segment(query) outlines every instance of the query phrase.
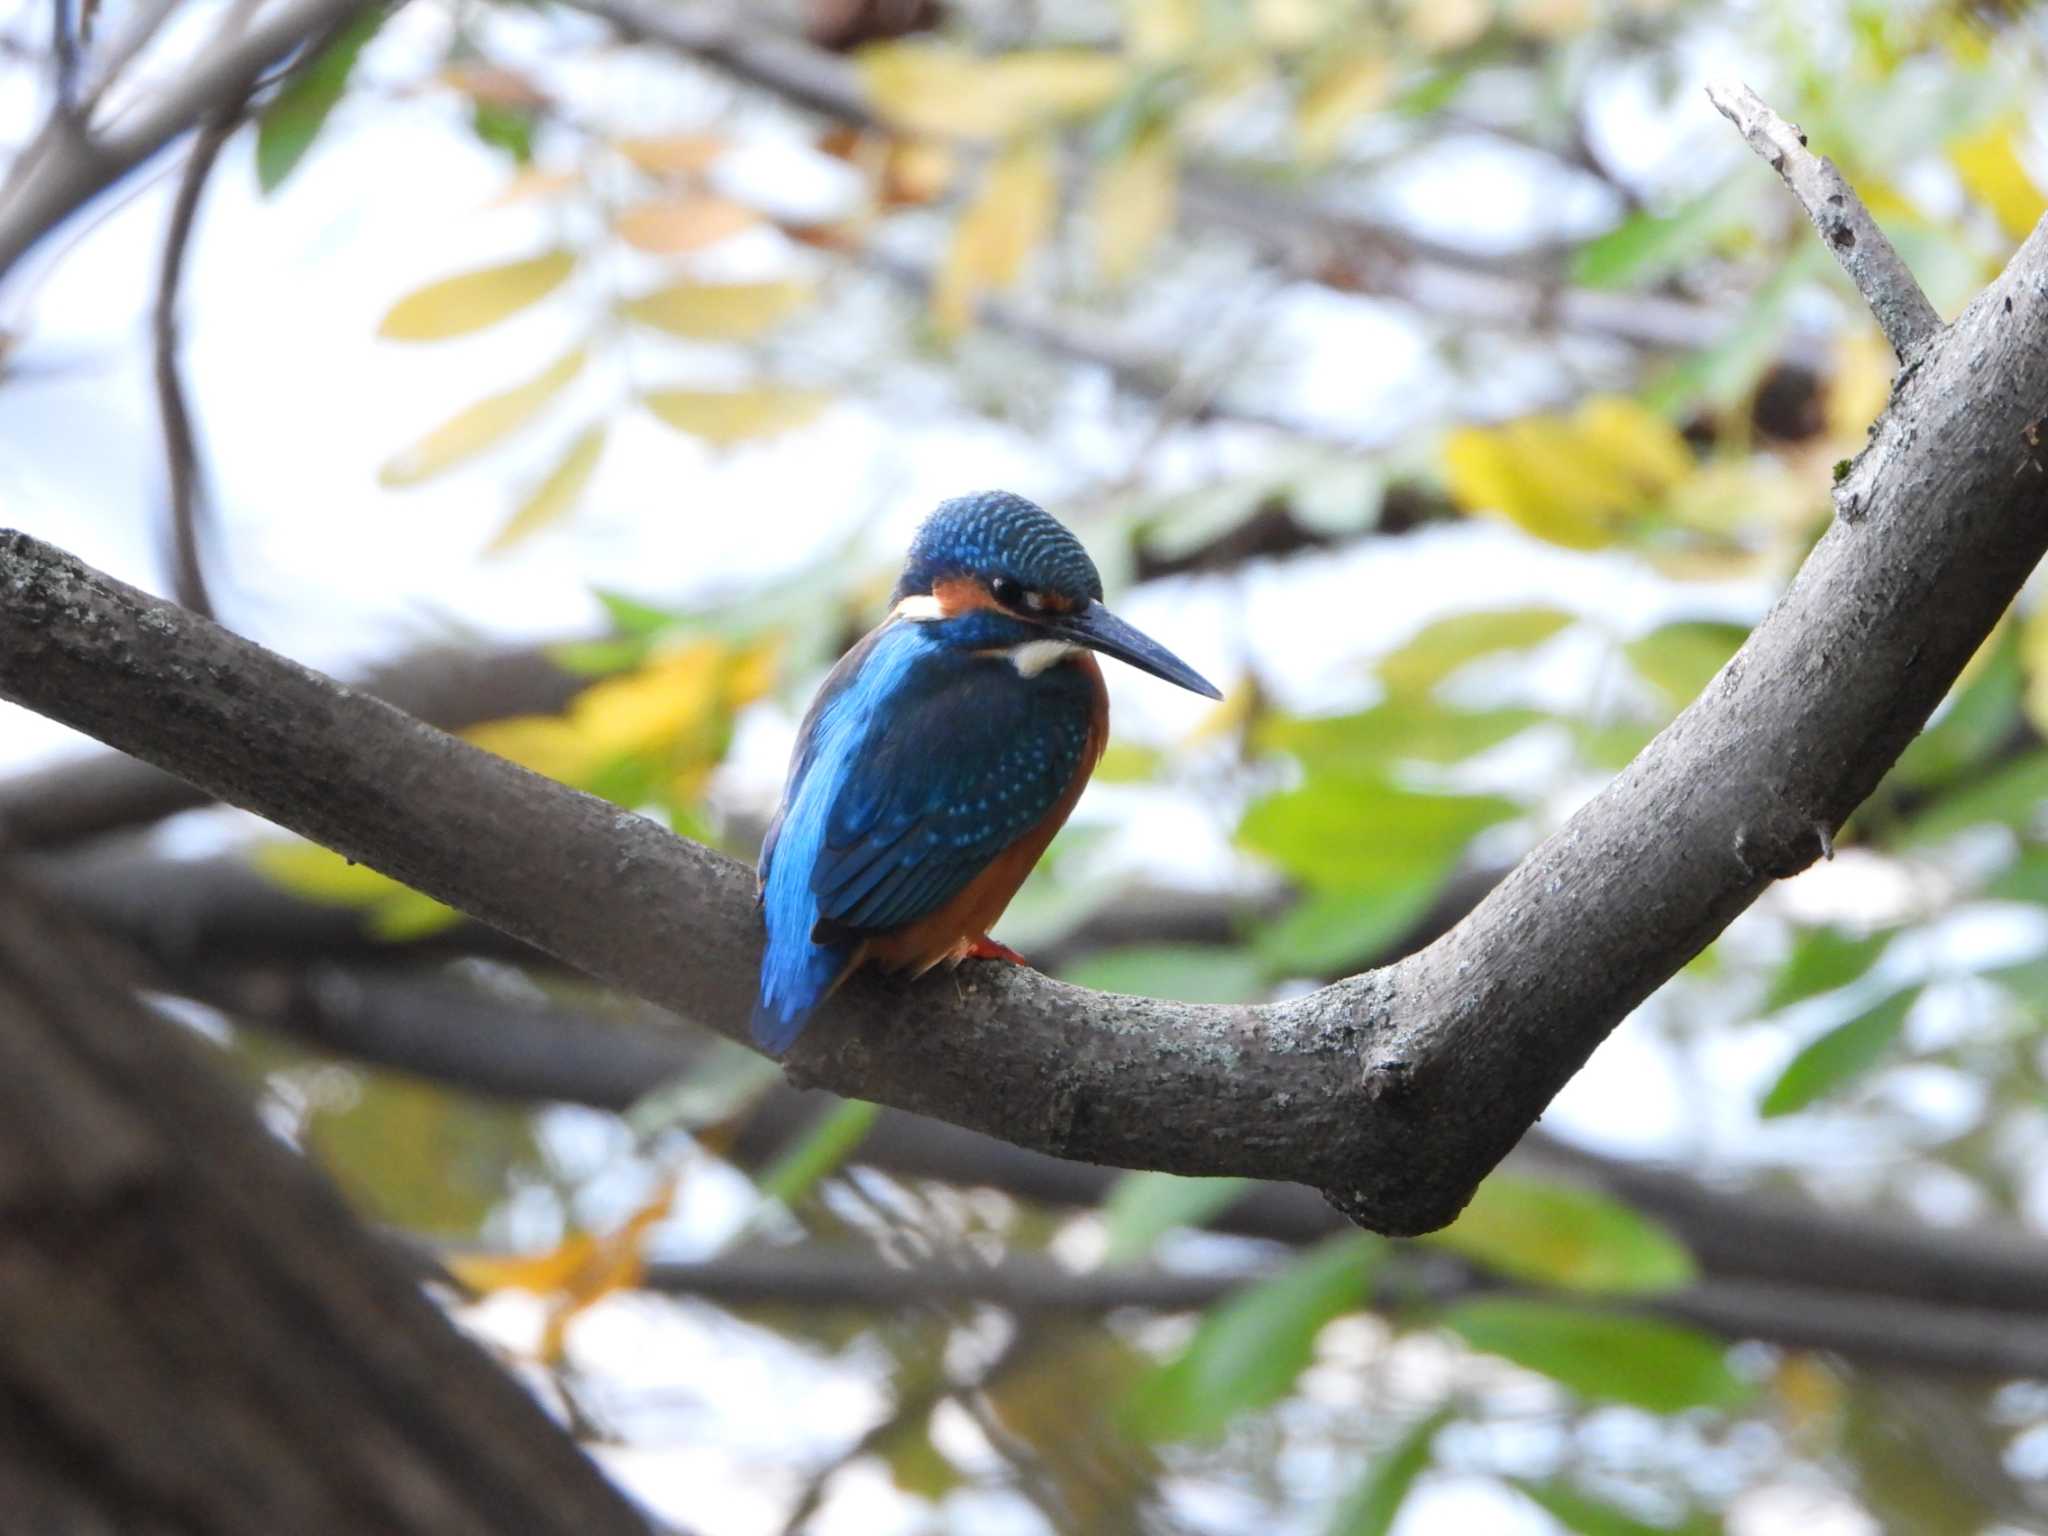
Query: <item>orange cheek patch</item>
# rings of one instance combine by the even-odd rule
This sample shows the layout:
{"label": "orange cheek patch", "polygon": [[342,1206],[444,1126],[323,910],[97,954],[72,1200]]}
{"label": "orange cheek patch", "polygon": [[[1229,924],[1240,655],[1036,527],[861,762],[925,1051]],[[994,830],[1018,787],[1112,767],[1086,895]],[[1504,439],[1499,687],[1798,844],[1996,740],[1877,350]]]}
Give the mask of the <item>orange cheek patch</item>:
{"label": "orange cheek patch", "polygon": [[933,596],[937,601],[942,615],[949,618],[978,609],[997,607],[993,598],[979,582],[967,577],[952,577],[934,583]]}

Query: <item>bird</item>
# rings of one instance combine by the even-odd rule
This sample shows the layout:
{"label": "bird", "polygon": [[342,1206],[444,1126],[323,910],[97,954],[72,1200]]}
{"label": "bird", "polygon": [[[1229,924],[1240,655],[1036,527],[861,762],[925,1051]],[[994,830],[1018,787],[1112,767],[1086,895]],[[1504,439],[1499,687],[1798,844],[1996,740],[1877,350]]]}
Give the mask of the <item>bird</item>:
{"label": "bird", "polygon": [[824,680],[799,727],[784,788],[759,857],[757,898],[767,932],[750,1032],[760,1049],[779,1058],[795,1043],[818,1006],[863,963],[915,975],[970,957],[1023,962],[987,934],[1073,809],[1108,740],[1108,703],[1098,653],[1211,699],[1223,695],[1193,668],[1105,608],[1099,573],[1078,537],[1042,507],[1012,492],[990,491],[947,499],[928,515],[913,538],[886,618],[848,651]]}

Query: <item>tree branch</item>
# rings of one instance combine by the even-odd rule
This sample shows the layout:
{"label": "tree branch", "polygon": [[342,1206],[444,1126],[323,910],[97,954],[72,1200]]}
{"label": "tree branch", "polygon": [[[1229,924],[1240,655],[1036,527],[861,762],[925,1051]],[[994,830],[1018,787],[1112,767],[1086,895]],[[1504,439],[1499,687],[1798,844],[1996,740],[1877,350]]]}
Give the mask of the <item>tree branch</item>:
{"label": "tree branch", "polygon": [[1722,81],[1706,87],[1710,101],[1784,181],[1806,211],[1816,230],[1866,301],[1900,359],[1941,330],[1940,317],[1893,246],[1831,160],[1808,150],[1806,134],[1782,119],[1744,84]]}
{"label": "tree branch", "polygon": [[[787,1252],[737,1253],[699,1261],[649,1263],[640,1283],[651,1292],[697,1296],[730,1305],[849,1306],[890,1311],[922,1303],[982,1303],[1020,1311],[1198,1310],[1208,1307],[1272,1272],[1183,1272],[1151,1267],[1073,1271],[1039,1255],[1012,1255],[997,1263],[952,1265],[936,1260],[903,1267],[866,1253],[822,1251],[815,1246]],[[2009,1315],[1785,1287],[1710,1281],[1656,1297],[1597,1297],[1590,1304],[1685,1322],[1732,1340],[1753,1339],[1792,1348],[1826,1350],[1865,1364],[1998,1377],[2048,1373],[2048,1322],[2019,1322]],[[1396,1307],[1419,1298],[1441,1306],[1471,1294],[1526,1290],[1497,1280],[1446,1256],[1410,1250],[1399,1255],[1377,1289]]]}
{"label": "tree branch", "polygon": [[213,42],[196,57],[187,72],[138,109],[133,120],[104,132],[94,132],[59,110],[22,152],[0,208],[0,280],[47,233],[105,188],[224,106],[241,99],[266,68],[327,27],[364,5],[368,0],[285,0],[260,20],[229,40]]}
{"label": "tree branch", "polygon": [[185,259],[201,199],[218,156],[241,121],[241,102],[220,109],[197,133],[182,175],[167,226],[153,314],[155,380],[165,447],[174,592],[181,605],[210,618],[214,616],[203,569],[201,528],[207,509],[203,470],[181,370],[178,307]]}
{"label": "tree branch", "polygon": [[[820,1016],[789,1062],[799,1079],[984,1130],[1019,1144],[1094,1162],[1307,1181],[1366,1226],[1411,1233],[1446,1222],[1610,1029],[1776,880],[1810,864],[1918,730],[2048,546],[2048,476],[2035,471],[2031,437],[2048,398],[2048,223],[1990,288],[1900,376],[1894,400],[1845,482],[1853,514],[1837,520],[1768,617],[1695,703],[1446,937],[1415,957],[1298,999],[1261,1007],[1192,1006],[1092,993],[1013,968],[975,964],[916,984],[862,977]],[[645,820],[483,753],[17,533],[0,539],[0,692],[131,751],[520,937],[593,976],[742,1037],[761,947],[750,872]]]}

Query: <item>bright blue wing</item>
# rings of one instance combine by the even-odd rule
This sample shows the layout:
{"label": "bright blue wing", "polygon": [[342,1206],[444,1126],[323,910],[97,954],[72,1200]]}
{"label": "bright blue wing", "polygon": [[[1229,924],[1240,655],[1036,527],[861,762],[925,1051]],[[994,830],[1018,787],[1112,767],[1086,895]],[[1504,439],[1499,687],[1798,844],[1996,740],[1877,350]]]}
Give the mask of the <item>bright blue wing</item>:
{"label": "bright blue wing", "polygon": [[958,895],[996,856],[1045,818],[1071,786],[1088,750],[1092,689],[1084,673],[1062,665],[1026,679],[1003,660],[945,648],[911,670],[878,714],[834,798],[810,884],[821,914],[820,937],[898,929],[920,920]]}

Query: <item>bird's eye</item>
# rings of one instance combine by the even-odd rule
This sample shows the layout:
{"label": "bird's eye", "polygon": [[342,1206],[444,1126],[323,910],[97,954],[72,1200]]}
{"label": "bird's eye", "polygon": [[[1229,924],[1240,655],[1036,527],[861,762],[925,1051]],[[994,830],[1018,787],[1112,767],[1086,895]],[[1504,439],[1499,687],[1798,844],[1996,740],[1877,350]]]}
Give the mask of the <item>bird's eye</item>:
{"label": "bird's eye", "polygon": [[1000,603],[1006,606],[1015,606],[1021,601],[1024,595],[1022,587],[1017,581],[1005,576],[997,576],[990,583],[990,590],[993,597]]}

